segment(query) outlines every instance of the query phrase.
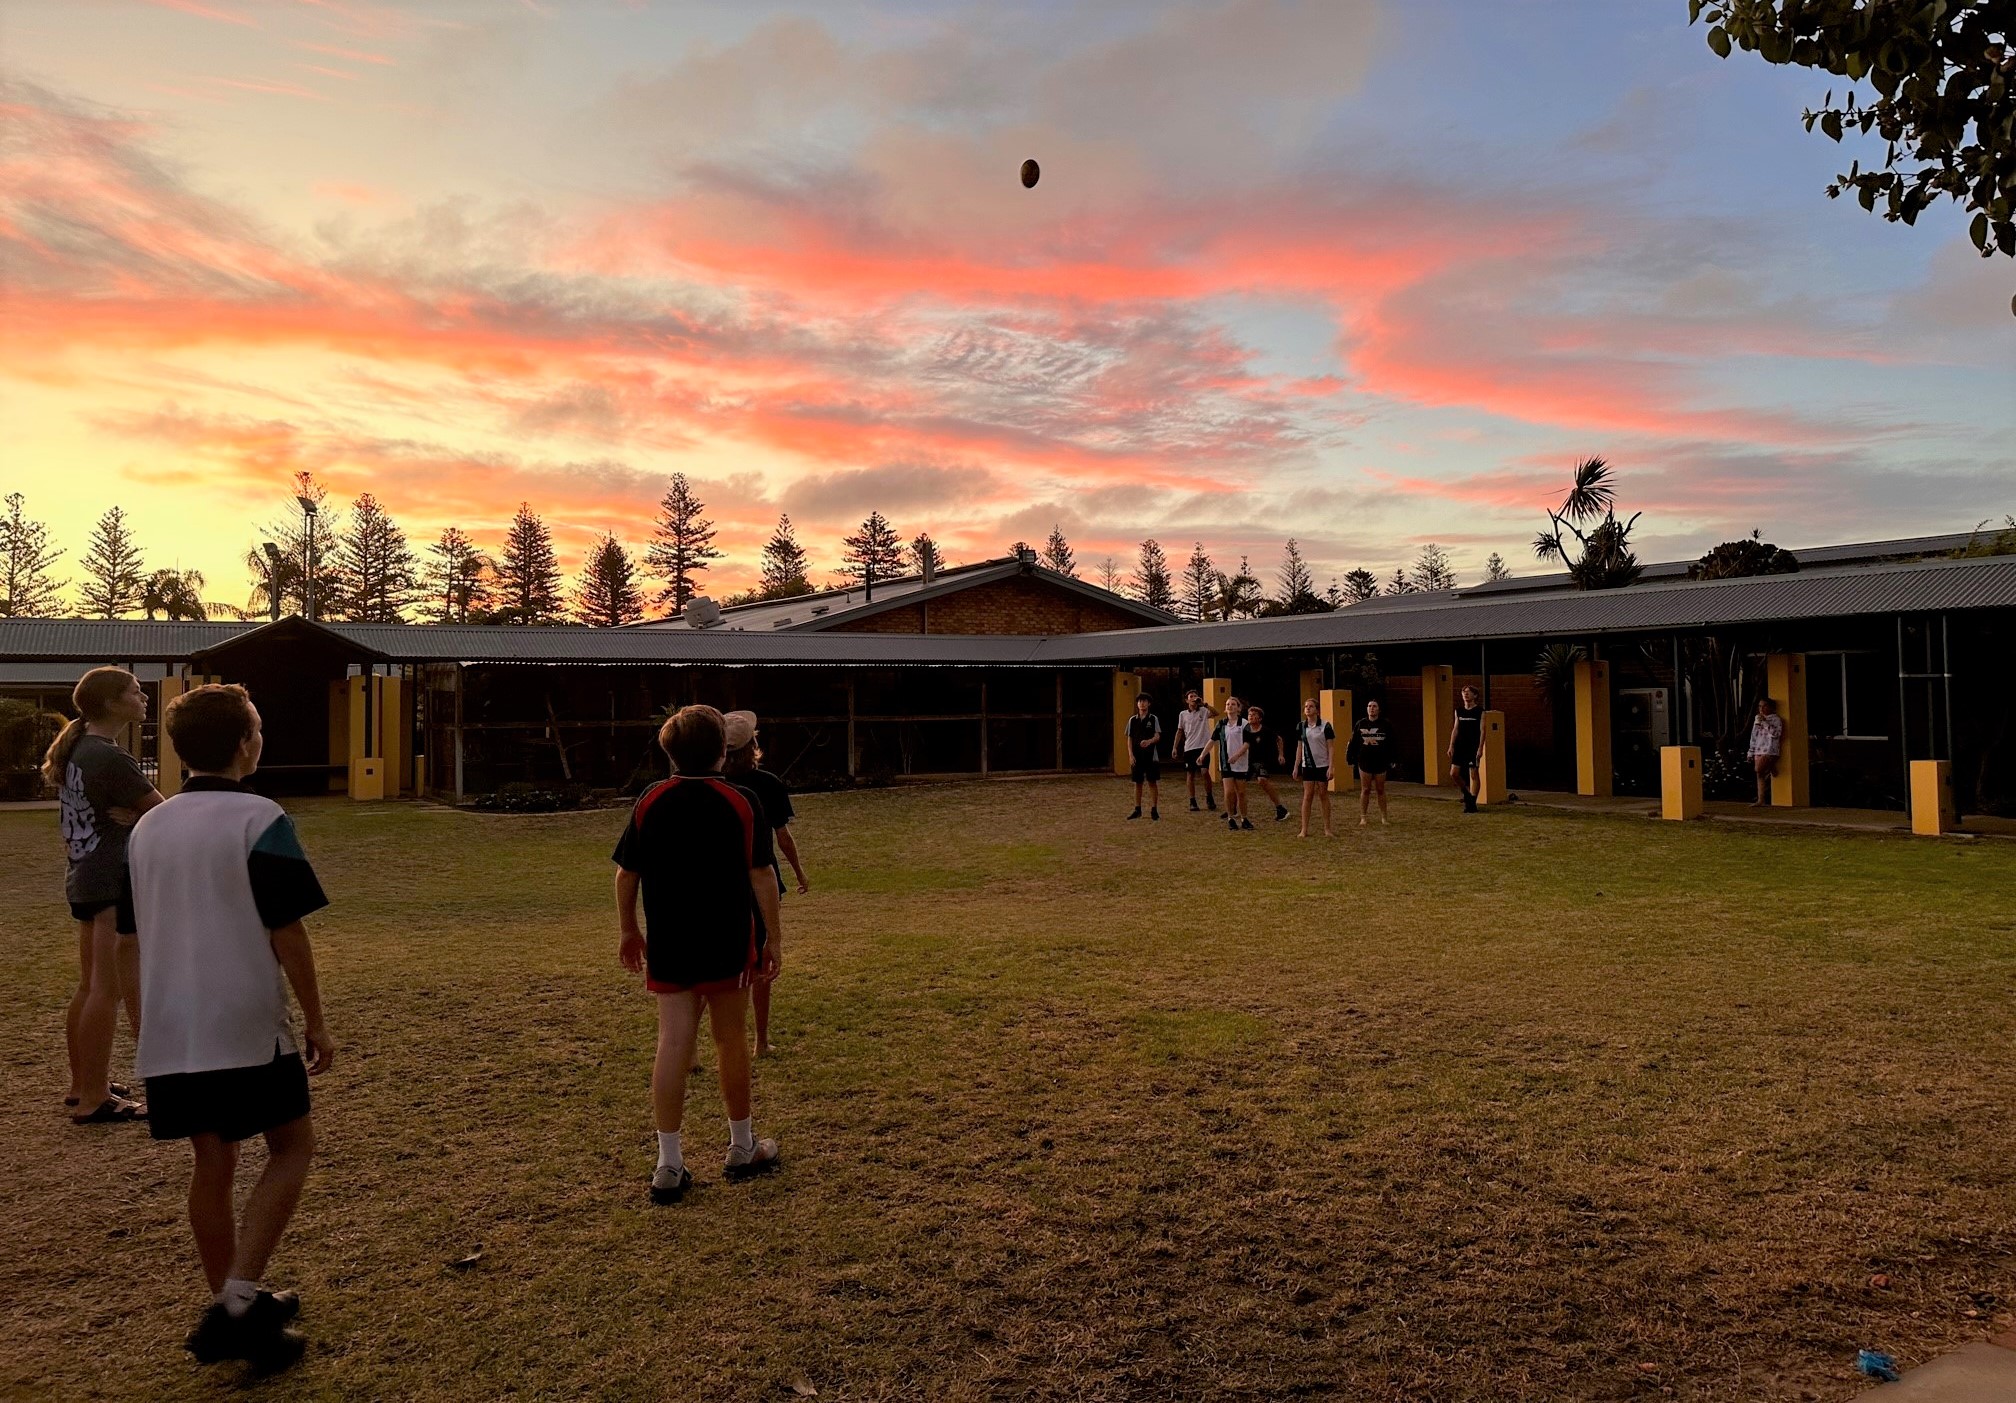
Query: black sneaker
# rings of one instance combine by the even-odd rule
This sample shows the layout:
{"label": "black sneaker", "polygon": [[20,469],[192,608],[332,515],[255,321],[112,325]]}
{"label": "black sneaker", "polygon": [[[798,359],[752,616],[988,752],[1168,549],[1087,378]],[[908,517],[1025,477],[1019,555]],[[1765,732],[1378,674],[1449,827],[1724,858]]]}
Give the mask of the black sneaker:
{"label": "black sneaker", "polygon": [[651,1182],[650,1196],[653,1204],[664,1206],[678,1203],[692,1184],[691,1172],[684,1167],[676,1168],[661,1165],[655,1169]]}
{"label": "black sneaker", "polygon": [[1142,816],[1142,810],[1137,805],[1127,817],[1130,820],[1139,820]]}
{"label": "black sneaker", "polygon": [[1285,820],[1289,813],[1289,809],[1285,806],[1277,804],[1275,816],[1275,821],[1278,822]]}
{"label": "black sneaker", "polygon": [[1254,826],[1249,819],[1242,820],[1241,827],[1244,831],[1254,831]]}
{"label": "black sneaker", "polygon": [[1159,821],[1159,808],[1155,807],[1150,807],[1149,816],[1151,821]]}
{"label": "black sneaker", "polygon": [[222,1304],[213,1304],[184,1344],[200,1363],[214,1363],[232,1359],[243,1360],[262,1370],[281,1369],[297,1361],[305,1350],[305,1338],[286,1324],[291,1315],[278,1295],[261,1292],[244,1315],[233,1318]]}
{"label": "black sneaker", "polygon": [[1206,804],[1207,811],[1217,812],[1217,806],[1213,798],[1207,797]]}
{"label": "black sneaker", "polygon": [[1197,801],[1193,797],[1189,801],[1189,810],[1193,812],[1198,812],[1200,807]]}

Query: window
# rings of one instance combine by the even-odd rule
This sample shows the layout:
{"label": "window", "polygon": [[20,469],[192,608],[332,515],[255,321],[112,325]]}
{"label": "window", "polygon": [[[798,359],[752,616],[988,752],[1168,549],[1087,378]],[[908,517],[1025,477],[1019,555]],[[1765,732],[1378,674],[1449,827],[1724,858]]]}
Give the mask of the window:
{"label": "window", "polygon": [[1878,655],[1872,652],[1842,651],[1807,653],[1809,732],[1816,738],[1887,740],[1887,685],[1895,680],[1884,678]]}

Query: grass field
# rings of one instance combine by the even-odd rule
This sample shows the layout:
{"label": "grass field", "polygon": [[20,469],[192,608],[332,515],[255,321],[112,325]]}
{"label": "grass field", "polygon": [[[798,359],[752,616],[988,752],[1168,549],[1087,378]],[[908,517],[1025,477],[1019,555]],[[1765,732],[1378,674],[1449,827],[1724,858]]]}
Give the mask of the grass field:
{"label": "grass field", "polygon": [[[1465,818],[1448,802],[1398,802],[1393,828],[1297,843],[1292,823],[1232,837],[1201,815],[1127,824],[1120,782],[1072,779],[804,797],[799,831],[815,891],[789,900],[776,1058],[758,1066],[758,1132],[782,1137],[784,1173],[749,1186],[720,1183],[721,1108],[710,1078],[698,1079],[686,1136],[699,1187],[676,1209],[648,1206],[650,1003],[615,963],[607,855],[622,815],[480,816],[411,806],[305,803],[297,819],[335,905],[313,922],[339,1062],[316,1087],[323,1154],[272,1279],[303,1291],[311,1354],[292,1375],[250,1390],[274,1398],[828,1398],[1841,1399],[1855,1393],[1854,1351],[1882,1347],[1910,1363],[1989,1331],[2016,1298],[2016,1118],[2010,1115],[2016,995],[2016,846],[1506,811]],[[208,1399],[239,1380],[182,1353],[202,1288],[181,1213],[188,1153],[122,1127],[75,1130],[62,1119],[61,1011],[74,972],[52,813],[0,815],[0,1114],[5,1114],[0,1391],[11,1397]]]}

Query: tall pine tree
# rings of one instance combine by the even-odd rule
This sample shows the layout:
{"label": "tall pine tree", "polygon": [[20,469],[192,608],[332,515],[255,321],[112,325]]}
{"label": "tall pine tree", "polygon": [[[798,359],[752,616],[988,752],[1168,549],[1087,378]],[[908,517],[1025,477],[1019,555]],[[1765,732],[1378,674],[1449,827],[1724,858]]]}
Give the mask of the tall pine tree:
{"label": "tall pine tree", "polygon": [[1249,618],[1257,616],[1265,599],[1258,579],[1252,574],[1249,557],[1242,555],[1237,573],[1229,576],[1222,573],[1217,574],[1218,596],[1214,610],[1220,619]]}
{"label": "tall pine tree", "polygon": [[142,553],[126,523],[123,510],[115,505],[104,513],[95,526],[86,551],[80,562],[85,577],[79,587],[79,599],[85,615],[107,619],[121,617],[139,609],[146,576]]}
{"label": "tall pine tree", "polygon": [[1149,538],[1140,544],[1136,569],[1131,584],[1135,597],[1154,608],[1169,610],[1175,602],[1173,585],[1164,550],[1155,539]]}
{"label": "tall pine tree", "polygon": [[758,597],[765,599],[791,598],[815,592],[808,576],[809,560],[808,553],[798,540],[788,514],[780,514],[777,526],[762,552]]}
{"label": "tall pine tree", "polygon": [[51,576],[50,568],[65,553],[61,548],[50,548],[46,524],[26,517],[24,495],[15,491],[4,498],[6,513],[0,516],[0,616],[23,617],[56,617],[64,613],[60,594],[67,581]]}
{"label": "tall pine tree", "polygon": [[1485,578],[1487,582],[1498,582],[1513,578],[1513,573],[1501,555],[1495,551],[1490,554],[1485,563]]}
{"label": "tall pine tree", "polygon": [[1285,546],[1283,559],[1277,578],[1280,593],[1264,612],[1272,614],[1301,614],[1327,612],[1332,606],[1315,593],[1313,575],[1299,549],[1299,541],[1290,537]]}
{"label": "tall pine tree", "polygon": [[1396,568],[1395,574],[1386,582],[1385,593],[1391,597],[1419,592],[1404,568]]}
{"label": "tall pine tree", "polygon": [[898,534],[879,511],[871,511],[857,532],[843,539],[842,564],[839,574],[843,580],[856,582],[871,588],[874,583],[896,577],[903,571],[904,548]]}
{"label": "tall pine tree", "polygon": [[1429,543],[1423,547],[1410,573],[1409,579],[1417,591],[1427,592],[1444,591],[1454,589],[1459,579],[1448,554],[1435,543]]}
{"label": "tall pine tree", "polygon": [[497,564],[496,608],[493,616],[498,623],[521,625],[556,623],[563,617],[560,587],[560,571],[549,531],[541,519],[522,501],[507,532]]}
{"label": "tall pine tree", "polygon": [[1125,582],[1116,558],[1110,554],[1101,560],[1097,568],[1101,587],[1111,593],[1118,593]]}
{"label": "tall pine tree", "polygon": [[1061,574],[1075,577],[1077,572],[1073,552],[1066,539],[1060,525],[1054,525],[1043,552],[1043,561],[1051,569]]}
{"label": "tall pine tree", "polygon": [[1379,581],[1373,573],[1360,566],[1346,573],[1342,582],[1342,592],[1346,603],[1362,602],[1377,596],[1380,592]]}
{"label": "tall pine tree", "polygon": [[909,544],[910,563],[915,573],[922,575],[927,569],[935,576],[943,570],[945,563],[942,553],[929,533],[919,533]]}
{"label": "tall pine tree", "polygon": [[325,611],[358,622],[401,622],[419,593],[418,564],[402,530],[371,493],[361,494],[353,503],[341,534],[334,539],[332,553],[339,595]]}
{"label": "tall pine tree", "polygon": [[1193,543],[1193,551],[1186,564],[1181,582],[1180,597],[1181,611],[1186,617],[1199,621],[1207,620],[1213,613],[1217,590],[1217,574],[1214,563],[1200,542]]}
{"label": "tall pine tree", "polygon": [[701,593],[699,578],[723,553],[712,544],[717,533],[712,522],[703,517],[704,504],[696,497],[684,473],[673,473],[661,503],[653,540],[646,552],[646,565],[665,582],[658,595],[660,604],[669,604],[675,613],[682,611],[690,600]]}
{"label": "tall pine tree", "polygon": [[598,627],[616,627],[636,622],[642,618],[643,606],[635,562],[614,534],[606,532],[588,554],[576,586],[575,611],[580,623]]}
{"label": "tall pine tree", "polygon": [[490,603],[489,577],[493,568],[490,560],[459,527],[449,526],[428,549],[428,559],[424,568],[422,615],[430,623],[465,624],[481,618]]}

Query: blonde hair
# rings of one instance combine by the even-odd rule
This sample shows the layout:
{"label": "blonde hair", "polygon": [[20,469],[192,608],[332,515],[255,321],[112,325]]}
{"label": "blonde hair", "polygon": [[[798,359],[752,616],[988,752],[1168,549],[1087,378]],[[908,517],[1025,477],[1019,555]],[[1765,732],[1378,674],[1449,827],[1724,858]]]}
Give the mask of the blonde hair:
{"label": "blonde hair", "polygon": [[61,787],[71,756],[91,723],[103,720],[112,706],[137,680],[133,674],[117,667],[101,667],[90,670],[77,682],[71,700],[79,715],[68,722],[46,751],[41,773],[51,786]]}

